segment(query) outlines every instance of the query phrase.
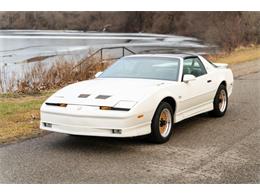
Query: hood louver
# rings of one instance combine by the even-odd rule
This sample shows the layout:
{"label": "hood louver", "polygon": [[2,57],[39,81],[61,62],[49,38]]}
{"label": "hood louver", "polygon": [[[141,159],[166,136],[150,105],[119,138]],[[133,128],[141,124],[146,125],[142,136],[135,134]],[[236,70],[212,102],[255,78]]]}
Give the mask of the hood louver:
{"label": "hood louver", "polygon": [[80,98],[86,98],[90,96],[89,94],[81,94],[77,97]]}
{"label": "hood louver", "polygon": [[108,95],[99,95],[95,98],[98,99],[106,99],[112,96]]}

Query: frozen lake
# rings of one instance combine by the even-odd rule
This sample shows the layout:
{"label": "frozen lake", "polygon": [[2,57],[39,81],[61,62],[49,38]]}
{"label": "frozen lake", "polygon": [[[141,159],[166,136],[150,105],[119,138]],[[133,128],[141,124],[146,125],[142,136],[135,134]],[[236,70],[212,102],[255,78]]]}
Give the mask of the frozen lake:
{"label": "frozen lake", "polygon": [[[163,53],[184,52],[203,53],[211,51],[212,47],[204,44],[199,40],[195,38],[171,35],[144,33],[119,33],[97,32],[67,31],[55,31],[47,30],[49,31],[35,30],[0,30],[0,64],[1,74],[9,75],[13,72],[17,75],[21,74],[23,70],[37,63],[37,59],[44,63],[42,64],[51,65],[58,57],[71,58],[81,61],[80,60],[87,56],[92,52],[105,47],[119,47],[124,46],[132,50],[137,53]],[[118,58],[121,54],[121,51],[112,51],[112,49],[110,54],[108,50],[108,54]]]}

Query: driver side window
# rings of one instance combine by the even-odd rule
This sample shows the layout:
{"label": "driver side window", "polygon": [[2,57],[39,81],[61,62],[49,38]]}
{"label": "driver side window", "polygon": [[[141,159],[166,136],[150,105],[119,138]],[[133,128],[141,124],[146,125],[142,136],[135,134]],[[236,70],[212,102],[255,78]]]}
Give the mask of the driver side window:
{"label": "driver side window", "polygon": [[196,57],[192,58],[190,58],[184,59],[183,70],[183,75],[187,74],[191,74],[195,76],[196,77],[202,76],[203,75],[207,73],[204,66],[200,60]]}

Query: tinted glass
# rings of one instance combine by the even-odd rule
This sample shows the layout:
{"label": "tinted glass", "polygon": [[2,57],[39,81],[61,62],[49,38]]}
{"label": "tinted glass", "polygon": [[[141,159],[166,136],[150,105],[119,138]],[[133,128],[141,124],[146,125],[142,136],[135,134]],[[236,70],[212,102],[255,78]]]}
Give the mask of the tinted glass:
{"label": "tinted glass", "polygon": [[183,70],[183,74],[191,74],[195,76],[196,77],[198,77],[202,75],[206,74],[206,71],[204,66],[201,61],[197,58],[187,58],[189,59],[185,59],[184,62]]}
{"label": "tinted glass", "polygon": [[180,63],[179,59],[175,58],[155,57],[130,57],[126,58],[123,58],[119,60],[106,70],[100,76],[100,78],[136,78],[151,79],[168,80],[177,81],[178,79],[179,69]]}

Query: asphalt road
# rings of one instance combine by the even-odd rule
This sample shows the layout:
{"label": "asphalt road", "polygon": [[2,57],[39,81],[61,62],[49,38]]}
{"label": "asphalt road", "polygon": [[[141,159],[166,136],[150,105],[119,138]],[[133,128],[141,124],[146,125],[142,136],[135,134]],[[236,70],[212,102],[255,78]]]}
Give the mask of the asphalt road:
{"label": "asphalt road", "polygon": [[9,145],[0,146],[0,183],[7,183],[260,183],[260,71],[237,77],[235,83],[233,94],[230,99],[228,111],[223,118],[212,118],[205,114],[186,120],[176,125],[174,135],[167,144],[160,145],[154,145],[141,139],[121,139],[86,137],[82,138],[53,133],[40,137]]}

